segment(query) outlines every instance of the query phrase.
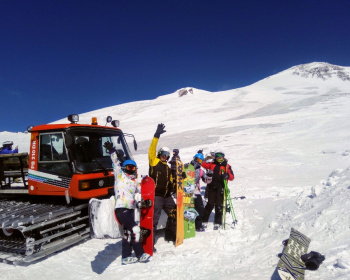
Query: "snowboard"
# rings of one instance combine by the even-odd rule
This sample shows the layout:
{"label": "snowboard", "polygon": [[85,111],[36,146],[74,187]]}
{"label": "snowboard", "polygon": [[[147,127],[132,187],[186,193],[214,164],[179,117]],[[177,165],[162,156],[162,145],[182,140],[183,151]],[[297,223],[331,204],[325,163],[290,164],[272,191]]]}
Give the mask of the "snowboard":
{"label": "snowboard", "polygon": [[186,178],[184,179],[184,183],[185,187],[187,185],[194,185],[195,183],[195,170],[193,165],[192,164],[188,164],[188,166],[184,168],[184,172],[186,173]]}
{"label": "snowboard", "polygon": [[140,210],[140,224],[142,240],[141,241],[143,246],[144,252],[149,254],[149,255],[153,256],[153,221],[154,205],[155,183],[151,177],[147,176],[142,179],[141,184],[141,196],[144,201],[151,201],[151,207],[142,207]]}
{"label": "snowboard", "polygon": [[[115,215],[115,199],[112,195],[109,199],[102,199],[92,198],[89,202],[89,217],[91,237],[100,239],[109,238],[121,238],[128,233],[118,221]],[[141,196],[144,201],[150,199],[152,205],[140,209],[135,206],[135,222],[141,227],[141,235],[140,240],[143,245],[144,251],[152,256],[153,254],[153,214],[154,194],[155,184],[152,178],[147,176],[142,179],[141,184]]]}
{"label": "snowboard", "polygon": [[177,200],[177,219],[176,236],[175,247],[176,247],[182,244],[184,239],[184,211],[183,204],[184,194],[184,190],[183,179],[182,174],[184,170],[184,166],[181,160],[180,159],[176,159],[176,178]]}
{"label": "snowboard", "polygon": [[[184,238],[186,239],[190,238],[195,237],[196,232],[195,225],[195,218],[198,216],[191,217],[191,215],[184,215]],[[184,198],[184,213],[188,212],[188,214],[190,214],[194,212],[197,213],[195,210],[194,205],[194,200],[193,193],[185,193]]]}
{"label": "snowboard", "polygon": [[277,269],[280,279],[285,280],[303,280],[305,275],[305,270],[306,268],[304,263],[301,259],[301,256],[307,253],[308,248],[311,241],[311,239],[306,236],[293,228],[291,228],[290,238],[282,242],[285,247],[280,255],[280,259],[277,265]]}
{"label": "snowboard", "polygon": [[[188,164],[184,169],[185,174],[186,172],[186,177],[184,180],[184,188],[185,192],[184,197],[184,211],[190,211],[195,210],[194,207],[194,200],[193,193],[195,186],[195,170],[193,165],[192,164]],[[190,238],[195,237],[196,232],[195,227],[195,219],[189,219],[185,217],[184,220],[184,238],[186,239]]]}

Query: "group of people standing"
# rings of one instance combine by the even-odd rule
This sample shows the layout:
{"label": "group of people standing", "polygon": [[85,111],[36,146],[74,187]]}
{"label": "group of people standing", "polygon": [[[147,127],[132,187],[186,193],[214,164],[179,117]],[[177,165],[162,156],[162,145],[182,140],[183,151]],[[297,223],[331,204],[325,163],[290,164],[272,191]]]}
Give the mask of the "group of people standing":
{"label": "group of people standing", "polygon": [[[115,213],[118,220],[125,228],[127,232],[122,241],[122,264],[126,264],[138,262],[147,262],[151,256],[144,252],[140,240],[140,228],[136,223],[133,214],[133,210],[141,199],[140,186],[137,180],[137,165],[135,161],[131,160],[126,160],[121,164],[112,143],[107,142],[103,145],[110,153],[113,164],[115,180]],[[202,151],[198,151],[191,162],[195,169],[195,208],[199,215],[196,219],[195,223],[197,231],[205,231],[211,213],[215,206],[214,230],[216,230],[220,227],[222,222],[224,190],[225,187],[224,180],[233,180],[234,176],[231,167],[225,158],[225,154],[220,150],[210,153],[204,158]],[[155,181],[155,190],[153,223],[154,237],[155,235],[162,210],[168,215],[168,220],[176,214],[176,204],[173,197],[176,193],[176,170],[174,167],[176,157],[179,157],[179,149],[173,149],[173,157],[170,162],[171,166],[167,165],[170,158],[170,150],[166,147],[162,147],[157,152],[157,145],[161,134],[165,133],[165,125],[161,123],[158,125],[150,146],[148,155],[149,163],[149,176]],[[207,184],[206,193],[207,202],[204,208],[201,191],[200,182],[201,178]],[[132,248],[135,252],[136,257],[132,257]],[[185,178],[186,174],[181,174]]]}
{"label": "group of people standing", "polygon": [[[199,150],[191,162],[195,170],[195,208],[199,215],[196,219],[195,223],[197,231],[205,231],[211,213],[215,206],[214,230],[218,230],[222,223],[224,191],[225,185],[224,181],[227,180],[233,181],[234,177],[232,169],[227,160],[223,151],[220,150],[207,154],[204,159],[203,151]],[[153,225],[154,233],[156,230],[162,209],[169,217],[176,208],[176,204],[172,195],[176,193],[176,184],[174,171],[175,158],[179,156],[179,149],[173,149],[173,157],[170,162],[171,166],[169,168],[168,161],[170,158],[170,152],[169,148],[165,147],[160,148],[157,153],[157,146],[160,135],[165,132],[165,124],[158,124],[157,129],[149,149],[149,175],[155,182],[155,195]],[[200,181],[201,179],[207,184],[206,193],[207,202],[205,208],[201,193]],[[187,177],[184,173],[182,177]]]}

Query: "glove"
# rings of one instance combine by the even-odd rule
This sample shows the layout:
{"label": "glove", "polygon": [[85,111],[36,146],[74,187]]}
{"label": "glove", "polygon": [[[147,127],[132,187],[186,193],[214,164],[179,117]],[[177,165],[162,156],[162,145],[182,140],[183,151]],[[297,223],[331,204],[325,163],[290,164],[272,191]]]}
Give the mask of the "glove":
{"label": "glove", "polygon": [[223,180],[227,180],[229,178],[229,174],[227,173],[225,173],[221,175],[221,177]]}
{"label": "glove", "polygon": [[184,163],[184,168],[188,168],[189,164],[190,163],[186,163],[185,165]]}
{"label": "glove", "polygon": [[182,172],[182,178],[185,179],[187,178],[187,176],[185,172]]}
{"label": "glove", "polygon": [[163,129],[165,129],[165,125],[162,123],[160,124],[158,124],[157,129],[154,135],[154,137],[159,138],[161,133],[167,132]]}
{"label": "glove", "polygon": [[311,251],[310,253],[302,255],[301,258],[301,260],[305,263],[306,269],[311,270],[317,270],[322,262],[325,260],[325,257],[319,253],[314,251]]}
{"label": "glove", "polygon": [[108,150],[111,155],[114,151],[115,153],[115,150],[113,144],[108,141],[106,142],[105,142],[103,146]]}
{"label": "glove", "polygon": [[213,177],[213,171],[212,170],[208,170],[206,175],[209,177]]}

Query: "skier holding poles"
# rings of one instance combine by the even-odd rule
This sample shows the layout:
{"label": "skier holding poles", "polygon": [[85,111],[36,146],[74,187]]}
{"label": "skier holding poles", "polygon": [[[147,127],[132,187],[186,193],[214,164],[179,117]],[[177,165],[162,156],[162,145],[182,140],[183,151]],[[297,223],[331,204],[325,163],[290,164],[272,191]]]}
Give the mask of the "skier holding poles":
{"label": "skier holding poles", "polygon": [[234,175],[231,167],[225,158],[224,152],[220,150],[216,150],[214,153],[214,161],[210,162],[202,161],[202,167],[213,171],[212,182],[207,185],[208,201],[204,211],[203,224],[205,226],[207,225],[210,215],[215,206],[214,230],[217,230],[222,225],[223,205],[224,196],[225,188],[225,181],[230,179],[230,181],[234,180]]}

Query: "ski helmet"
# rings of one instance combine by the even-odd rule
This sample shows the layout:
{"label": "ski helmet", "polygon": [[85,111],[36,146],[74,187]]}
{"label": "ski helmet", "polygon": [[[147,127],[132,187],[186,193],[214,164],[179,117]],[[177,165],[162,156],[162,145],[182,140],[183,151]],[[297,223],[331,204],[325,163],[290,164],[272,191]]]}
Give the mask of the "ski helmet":
{"label": "ski helmet", "polygon": [[200,160],[199,163],[202,163],[204,159],[204,158],[203,154],[199,153],[197,153],[194,157],[195,160],[198,159]]}
{"label": "ski helmet", "polygon": [[205,161],[209,163],[212,162],[213,162],[214,158],[212,154],[213,153],[207,153],[205,157]]}
{"label": "ski helmet", "polygon": [[167,147],[162,147],[158,152],[158,158],[160,158],[160,156],[165,155],[167,156],[167,159],[165,160],[169,160],[170,156],[170,149]]}
{"label": "ski helmet", "polygon": [[220,149],[216,150],[215,150],[214,154],[215,158],[218,157],[225,157],[225,153]]}
{"label": "ski helmet", "polygon": [[122,170],[126,173],[130,175],[135,175],[133,174],[137,173],[137,165],[135,161],[130,159],[126,160],[125,160],[122,165]]}
{"label": "ski helmet", "polygon": [[173,154],[177,156],[179,153],[179,149],[173,149]]}
{"label": "ski helmet", "polygon": [[3,143],[3,147],[10,147],[14,144],[13,143],[12,141],[6,141],[4,142]]}

